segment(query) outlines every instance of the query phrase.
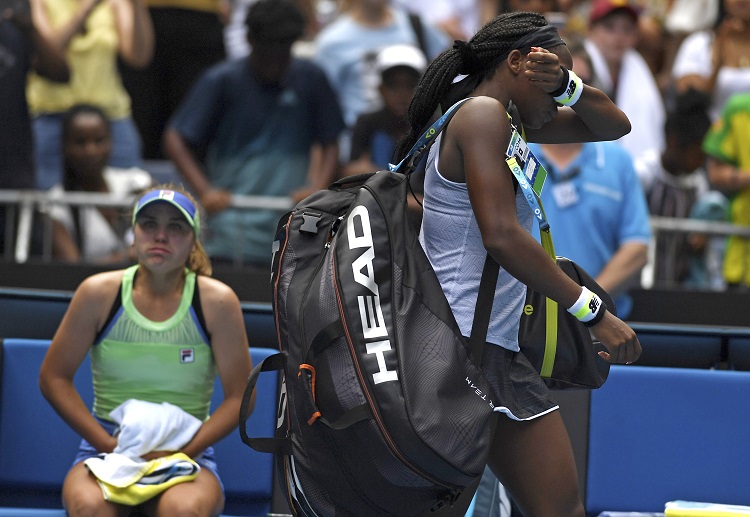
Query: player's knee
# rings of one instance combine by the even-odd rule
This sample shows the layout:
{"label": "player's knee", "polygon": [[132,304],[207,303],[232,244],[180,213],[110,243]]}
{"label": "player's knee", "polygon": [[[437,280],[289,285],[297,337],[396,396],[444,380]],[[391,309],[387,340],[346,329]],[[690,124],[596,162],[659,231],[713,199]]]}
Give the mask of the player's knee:
{"label": "player's knee", "polygon": [[64,504],[67,513],[69,517],[96,517],[106,515],[113,514],[110,504],[102,497],[101,493],[97,494],[93,494],[88,492],[82,492],[65,499]]}

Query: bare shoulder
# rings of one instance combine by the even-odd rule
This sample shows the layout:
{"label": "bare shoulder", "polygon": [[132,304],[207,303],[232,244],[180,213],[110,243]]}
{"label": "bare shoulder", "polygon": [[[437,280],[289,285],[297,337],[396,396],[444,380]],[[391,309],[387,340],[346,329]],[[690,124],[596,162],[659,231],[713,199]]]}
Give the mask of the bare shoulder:
{"label": "bare shoulder", "polygon": [[86,278],[77,288],[69,307],[69,311],[74,319],[82,321],[90,321],[97,329],[104,322],[115,300],[121,284],[124,271],[118,270],[96,274]]}
{"label": "bare shoulder", "polygon": [[221,343],[220,336],[233,336],[230,342],[246,343],[245,326],[240,302],[238,296],[229,286],[218,280],[209,277],[198,275],[197,280],[200,291],[201,304],[206,323],[207,329],[212,336],[212,342],[215,346]]}
{"label": "bare shoulder", "polygon": [[463,135],[472,139],[480,138],[503,133],[508,131],[510,126],[505,106],[501,102],[494,98],[486,96],[478,96],[467,101],[458,111],[455,115],[452,127]]}
{"label": "bare shoulder", "polygon": [[200,292],[204,313],[215,310],[226,310],[236,305],[238,308],[240,304],[239,299],[233,289],[226,284],[216,279],[198,274],[196,278]]}
{"label": "bare shoulder", "polygon": [[123,278],[124,270],[115,270],[96,274],[86,278],[77,288],[75,296],[96,303],[102,303],[109,301],[108,307],[113,302],[120,287]]}

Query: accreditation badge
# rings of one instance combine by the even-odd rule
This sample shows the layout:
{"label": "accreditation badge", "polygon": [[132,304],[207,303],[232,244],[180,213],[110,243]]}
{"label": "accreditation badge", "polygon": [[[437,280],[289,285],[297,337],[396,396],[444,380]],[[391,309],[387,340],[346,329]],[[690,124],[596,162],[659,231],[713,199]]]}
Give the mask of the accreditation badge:
{"label": "accreditation badge", "polygon": [[530,185],[537,196],[541,196],[542,189],[547,176],[547,171],[541,164],[531,151],[526,142],[515,127],[511,125],[512,131],[510,142],[506,151],[506,161],[510,164],[512,160],[517,166],[521,168],[523,175]]}

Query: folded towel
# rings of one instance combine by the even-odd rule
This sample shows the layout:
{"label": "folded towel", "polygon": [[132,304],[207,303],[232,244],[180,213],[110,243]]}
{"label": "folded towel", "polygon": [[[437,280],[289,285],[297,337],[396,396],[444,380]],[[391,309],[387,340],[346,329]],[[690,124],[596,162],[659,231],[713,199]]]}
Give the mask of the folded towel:
{"label": "folded towel", "polygon": [[183,453],[176,453],[149,461],[143,460],[142,456],[153,451],[178,451],[190,441],[202,424],[200,420],[176,406],[165,402],[160,404],[130,399],[110,412],[110,417],[119,426],[116,434],[118,442],[113,452],[88,459],[83,462],[97,479],[106,500],[129,505],[138,505],[176,484],[194,479],[200,470],[199,465]]}
{"label": "folded towel", "polygon": [[[200,470],[200,466],[183,453],[176,453],[146,462],[136,462],[120,454],[111,453],[98,457],[86,459],[84,463],[96,477],[101,489],[105,500],[124,505],[134,506],[149,500],[174,485],[195,479]],[[118,469],[117,462],[123,463]]]}

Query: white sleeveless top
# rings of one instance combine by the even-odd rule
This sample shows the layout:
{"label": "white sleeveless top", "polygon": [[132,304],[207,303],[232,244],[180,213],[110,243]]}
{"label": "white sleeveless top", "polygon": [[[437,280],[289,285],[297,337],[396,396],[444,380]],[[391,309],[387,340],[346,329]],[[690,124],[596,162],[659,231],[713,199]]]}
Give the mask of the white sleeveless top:
{"label": "white sleeveless top", "polygon": [[[439,135],[430,149],[425,174],[422,229],[419,236],[420,242],[435,271],[463,335],[470,336],[482,272],[486,255],[480,231],[469,200],[467,185],[446,180],[439,172],[439,155],[442,135]],[[526,286],[500,267],[490,323],[486,341],[514,351],[519,351],[518,338],[519,321],[526,294]],[[516,206],[519,222],[530,233],[533,222],[533,215],[519,188],[516,197]],[[505,169],[497,172],[511,174]]]}

